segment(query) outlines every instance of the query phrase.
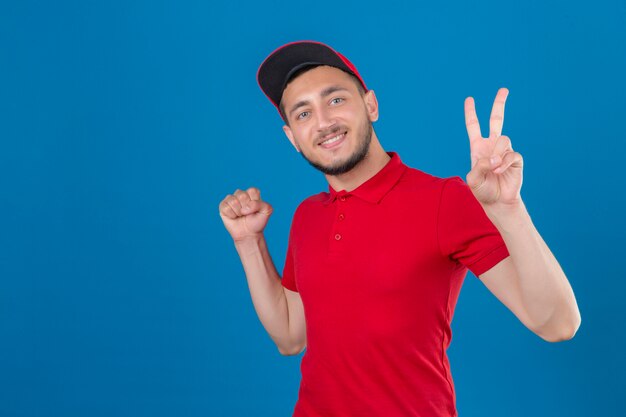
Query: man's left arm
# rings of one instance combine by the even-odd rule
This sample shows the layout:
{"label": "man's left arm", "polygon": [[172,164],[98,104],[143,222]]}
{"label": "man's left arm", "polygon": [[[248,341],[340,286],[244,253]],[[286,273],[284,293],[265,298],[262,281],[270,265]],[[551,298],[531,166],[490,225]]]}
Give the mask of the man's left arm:
{"label": "man's left arm", "polygon": [[512,150],[510,138],[501,135],[504,113],[504,106],[508,93],[508,89],[500,89],[494,102],[490,122],[490,134],[488,138],[482,138],[473,99],[468,97],[465,102],[466,125],[470,142],[472,168],[466,178],[468,185],[490,219],[502,236],[510,255],[479,277],[491,292],[504,304],[531,330],[545,340],[553,342],[571,339],[580,326],[581,318],[573,291],[560,265],[534,226],[521,198],[523,160],[520,154]]}
{"label": "man's left arm", "polygon": [[579,327],[582,320],[573,291],[560,265],[534,226],[524,204],[509,208],[505,211],[484,207],[485,211],[500,233],[511,255],[478,277],[491,292],[504,304],[531,330],[545,340],[555,342],[571,339]]}

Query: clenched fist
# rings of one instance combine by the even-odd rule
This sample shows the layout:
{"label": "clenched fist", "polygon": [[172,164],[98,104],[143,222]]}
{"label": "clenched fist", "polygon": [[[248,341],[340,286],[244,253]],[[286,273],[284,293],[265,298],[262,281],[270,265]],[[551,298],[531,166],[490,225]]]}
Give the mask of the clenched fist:
{"label": "clenched fist", "polygon": [[234,241],[239,241],[244,239],[261,235],[273,210],[272,206],[268,203],[261,200],[259,190],[253,186],[244,191],[238,189],[232,194],[227,195],[219,204],[219,209],[220,215],[224,224]]}

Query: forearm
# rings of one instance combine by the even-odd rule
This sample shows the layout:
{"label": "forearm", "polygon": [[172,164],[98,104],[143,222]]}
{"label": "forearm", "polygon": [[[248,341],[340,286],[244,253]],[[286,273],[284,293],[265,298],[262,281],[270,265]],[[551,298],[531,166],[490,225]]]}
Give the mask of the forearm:
{"label": "forearm", "polygon": [[517,271],[518,283],[523,304],[534,331],[546,339],[560,340],[573,336],[580,323],[580,315],[574,294],[566,276],[556,259],[534,226],[524,204],[520,201],[520,205],[508,207],[498,206],[492,207],[486,206],[485,211],[499,231],[504,240]]}
{"label": "forearm", "polygon": [[260,234],[259,238],[253,238],[235,242],[235,246],[240,257],[246,276],[254,307],[261,322],[281,353],[291,352],[292,344],[289,335],[289,329],[288,306],[285,294],[277,271],[270,256],[264,236]]}

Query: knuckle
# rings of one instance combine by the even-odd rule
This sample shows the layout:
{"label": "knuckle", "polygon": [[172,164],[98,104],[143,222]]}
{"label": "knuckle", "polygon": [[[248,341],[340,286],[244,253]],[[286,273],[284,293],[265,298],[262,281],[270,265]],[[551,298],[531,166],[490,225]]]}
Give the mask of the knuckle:
{"label": "knuckle", "polygon": [[247,191],[248,195],[253,199],[260,199],[260,191],[258,188],[254,187],[251,187],[247,189]]}
{"label": "knuckle", "polygon": [[239,190],[238,191],[236,194],[236,197],[241,201],[243,202],[249,200],[250,198],[250,197],[247,191]]}
{"label": "knuckle", "polygon": [[225,202],[222,204],[220,204],[219,209],[219,213],[223,215],[229,215],[229,212],[233,212],[232,208]]}
{"label": "knuckle", "polygon": [[235,207],[240,206],[240,203],[237,197],[232,197],[228,202],[230,206],[234,208]]}

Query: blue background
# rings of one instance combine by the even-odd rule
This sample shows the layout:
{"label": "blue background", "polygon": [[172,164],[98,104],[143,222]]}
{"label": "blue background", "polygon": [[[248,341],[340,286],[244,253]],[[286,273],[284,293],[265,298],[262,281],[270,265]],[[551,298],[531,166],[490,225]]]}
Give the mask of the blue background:
{"label": "blue background", "polygon": [[565,271],[576,293],[583,322],[574,340],[550,345],[529,331],[470,273],[467,277],[453,321],[454,337],[449,351],[460,416],[555,416],[617,415],[622,410],[626,365],[624,359],[624,190],[626,34],[626,2],[615,0],[588,2],[423,2],[234,2],[226,3],[158,1],[60,2],[4,0],[0,14],[0,416],[289,416],[297,398],[300,356],[282,357],[256,317],[239,258],[218,214],[218,203],[237,188],[258,187],[275,209],[265,234],[276,266],[282,271],[291,216],[299,201],[328,187],[324,177],[300,158],[284,136],[278,114],[258,88],[254,75],[263,58],[282,43],[309,38],[328,43],[350,58],[379,99],[381,115],[375,127],[384,149],[398,152],[406,164],[439,176],[462,176],[469,171],[469,144],[464,124],[463,99],[473,95],[485,135],[494,94],[502,85],[510,89],[503,132],[525,159],[522,196],[536,226]]}

